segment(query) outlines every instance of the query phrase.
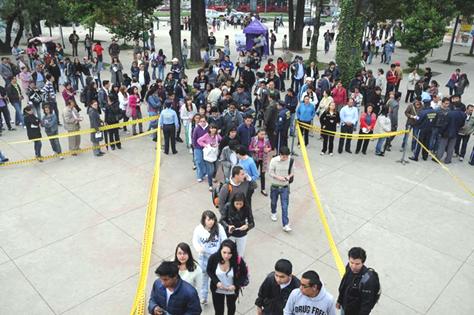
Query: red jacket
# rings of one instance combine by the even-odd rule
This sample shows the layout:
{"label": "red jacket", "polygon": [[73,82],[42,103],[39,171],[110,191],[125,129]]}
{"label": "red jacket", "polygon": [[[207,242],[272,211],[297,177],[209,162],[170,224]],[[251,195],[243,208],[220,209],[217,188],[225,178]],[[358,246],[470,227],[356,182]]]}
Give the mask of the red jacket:
{"label": "red jacket", "polygon": [[269,64],[267,63],[264,68],[264,72],[276,71],[275,70],[275,65],[272,63]]}
{"label": "red jacket", "polygon": [[277,62],[277,71],[279,75],[280,75],[288,69],[288,64],[284,62]]}
{"label": "red jacket", "polygon": [[370,125],[367,125],[366,121],[367,113],[365,112],[361,114],[360,121],[361,130],[362,128],[366,128],[370,131],[374,130],[376,123],[377,118],[375,114],[373,112],[371,115],[371,120]]}
{"label": "red jacket", "polygon": [[386,78],[388,83],[394,85],[397,83],[398,79],[394,71],[389,70],[388,72],[387,70]]}
{"label": "red jacket", "polygon": [[332,91],[332,96],[334,101],[336,105],[345,105],[347,100],[347,93],[345,88],[343,87],[339,88],[335,87]]}

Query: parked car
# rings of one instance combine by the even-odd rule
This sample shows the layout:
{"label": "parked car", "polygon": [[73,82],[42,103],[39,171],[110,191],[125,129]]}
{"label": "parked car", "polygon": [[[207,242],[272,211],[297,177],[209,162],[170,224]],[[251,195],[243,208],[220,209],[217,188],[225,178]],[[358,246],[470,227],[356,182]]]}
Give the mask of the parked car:
{"label": "parked car", "polygon": [[[305,17],[304,20],[304,26],[313,26],[314,24],[315,18],[313,17]],[[322,26],[326,25],[326,22],[322,21],[320,21],[320,26]]]}

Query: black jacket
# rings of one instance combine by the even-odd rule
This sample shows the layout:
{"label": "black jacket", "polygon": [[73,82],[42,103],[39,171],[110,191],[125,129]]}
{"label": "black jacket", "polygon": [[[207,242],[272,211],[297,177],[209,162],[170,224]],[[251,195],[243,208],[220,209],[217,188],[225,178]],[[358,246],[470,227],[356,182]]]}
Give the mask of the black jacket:
{"label": "black jacket", "polygon": [[[90,121],[90,127],[96,129],[97,132],[102,125],[102,120],[101,122],[99,111],[92,107],[88,107],[88,113]],[[91,142],[96,142],[95,133],[96,132],[92,132],[91,135]]]}
{"label": "black jacket", "polygon": [[258,296],[255,302],[255,305],[263,309],[263,314],[279,315],[283,315],[283,310],[285,306],[289,296],[293,289],[299,288],[300,284],[299,279],[293,276],[288,286],[282,289],[275,279],[275,272],[271,272],[265,279],[261,285],[259,289]]}
{"label": "black jacket", "polygon": [[339,114],[336,110],[333,115],[330,114],[328,110],[326,110],[321,114],[320,118],[321,128],[325,130],[336,131],[337,127],[337,124],[340,123],[340,119]]}
{"label": "black jacket", "polygon": [[24,122],[27,130],[27,135],[29,140],[41,138],[41,134],[40,121],[37,117],[32,114],[25,114],[24,118]]}
{"label": "black jacket", "polygon": [[[210,286],[211,292],[215,292],[217,288],[216,284],[220,281],[216,274],[216,270],[218,266],[219,262],[219,253],[217,252],[210,256],[208,262],[206,270],[211,280]],[[233,270],[234,274],[234,286],[236,287],[235,294],[238,295],[240,288],[244,285],[244,281],[248,278],[248,273],[247,266],[243,258],[239,258],[240,262],[237,266],[237,270]]]}
{"label": "black jacket", "polygon": [[341,281],[339,288],[339,295],[337,302],[342,305],[345,315],[368,315],[371,311],[377,301],[380,285],[378,280],[378,276],[375,275],[373,270],[363,266],[359,274],[354,274],[349,267],[349,265],[346,266],[346,271]]}
{"label": "black jacket", "polygon": [[[252,210],[248,207],[243,207],[240,211],[236,211],[236,209],[232,206],[230,202],[227,202],[222,210],[222,215],[220,221],[221,224],[224,228],[228,236],[241,237],[245,236],[251,229],[255,227],[254,219],[253,217]],[[239,228],[247,223],[249,228],[245,231],[235,230],[230,234],[228,227],[232,224],[235,228]]]}

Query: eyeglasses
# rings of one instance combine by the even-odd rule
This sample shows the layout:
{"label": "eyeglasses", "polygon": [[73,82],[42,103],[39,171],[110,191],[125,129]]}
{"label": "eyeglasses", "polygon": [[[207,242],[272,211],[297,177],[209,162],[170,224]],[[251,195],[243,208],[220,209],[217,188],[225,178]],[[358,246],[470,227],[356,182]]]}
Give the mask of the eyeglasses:
{"label": "eyeglasses", "polygon": [[305,289],[312,287],[312,285],[311,284],[305,285],[301,283],[300,286],[301,287],[303,287]]}

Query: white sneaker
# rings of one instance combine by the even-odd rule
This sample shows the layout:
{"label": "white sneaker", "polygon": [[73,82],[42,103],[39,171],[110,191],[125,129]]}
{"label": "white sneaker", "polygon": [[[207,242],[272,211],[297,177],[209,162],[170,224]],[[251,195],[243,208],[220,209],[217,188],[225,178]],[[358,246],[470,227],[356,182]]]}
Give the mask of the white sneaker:
{"label": "white sneaker", "polygon": [[331,156],[333,156],[333,153],[328,154]]}
{"label": "white sneaker", "polygon": [[324,152],[320,152],[321,157],[322,156],[326,154]]}
{"label": "white sneaker", "polygon": [[462,161],[465,159],[463,157],[459,157],[459,161],[463,162]]}
{"label": "white sneaker", "polygon": [[278,217],[277,219],[277,214],[275,213],[274,215],[272,212],[271,216],[271,220],[273,221],[277,221]]}
{"label": "white sneaker", "polygon": [[197,178],[197,182],[200,183],[203,181],[200,177],[198,180]]}
{"label": "white sneaker", "polygon": [[211,191],[213,191],[213,187],[211,186],[209,186],[209,191],[213,192]]}
{"label": "white sneaker", "polygon": [[207,299],[202,299],[201,298],[200,303],[204,305],[208,304],[208,303]]}
{"label": "white sneaker", "polygon": [[287,226],[286,224],[283,228],[283,231],[288,232],[292,231],[291,227],[287,224]]}
{"label": "white sneaker", "polygon": [[193,150],[191,149],[189,149],[189,153],[192,154],[193,154]]}
{"label": "white sneaker", "polygon": [[59,156],[59,159],[62,160],[64,159],[64,156]]}

